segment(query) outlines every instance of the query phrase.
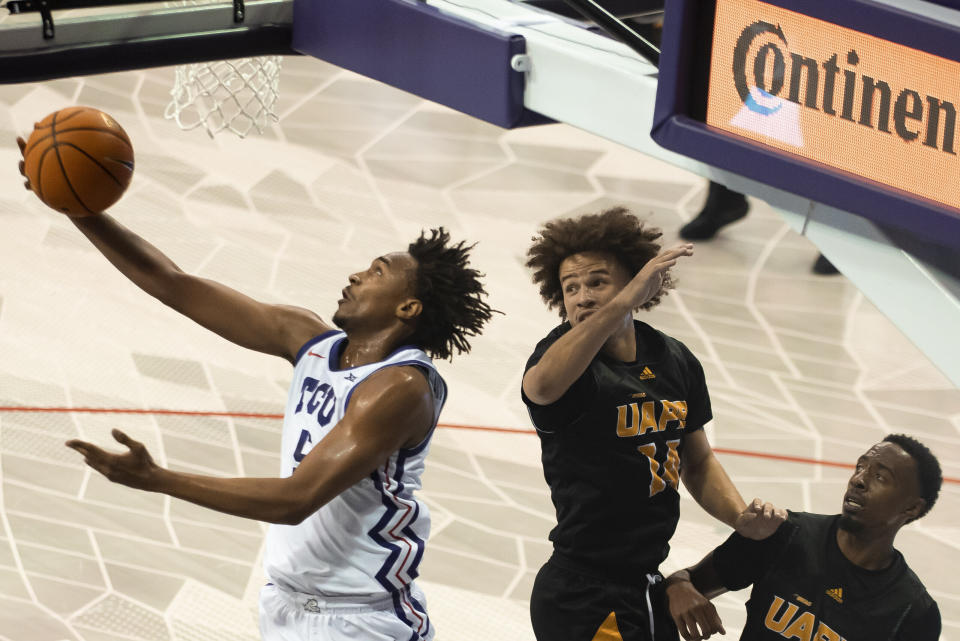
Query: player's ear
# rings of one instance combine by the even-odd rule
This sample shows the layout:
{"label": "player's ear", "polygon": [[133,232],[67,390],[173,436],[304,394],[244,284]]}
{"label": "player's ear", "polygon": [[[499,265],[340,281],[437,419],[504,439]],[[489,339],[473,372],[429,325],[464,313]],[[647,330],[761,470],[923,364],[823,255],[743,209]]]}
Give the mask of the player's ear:
{"label": "player's ear", "polygon": [[905,509],[903,513],[906,518],[906,522],[908,523],[916,520],[923,511],[926,506],[926,502],[924,498],[918,497]]}
{"label": "player's ear", "polygon": [[422,303],[419,299],[413,298],[408,298],[398,305],[396,312],[397,317],[403,320],[411,320],[417,318],[422,312]]}

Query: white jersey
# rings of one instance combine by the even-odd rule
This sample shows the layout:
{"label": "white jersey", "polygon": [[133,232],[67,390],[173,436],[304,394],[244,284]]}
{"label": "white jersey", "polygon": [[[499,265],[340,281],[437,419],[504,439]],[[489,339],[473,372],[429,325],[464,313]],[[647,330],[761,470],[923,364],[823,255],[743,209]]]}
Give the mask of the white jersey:
{"label": "white jersey", "polygon": [[330,331],[307,342],[298,353],[283,422],[281,461],[281,476],[290,476],[304,456],[324,438],[344,416],[353,390],[372,373],[389,366],[414,365],[426,372],[436,407],[430,433],[418,446],[397,451],[373,473],[340,494],[296,526],[271,524],[267,535],[264,564],[269,580],[285,590],[325,597],[354,597],[360,601],[392,595],[399,616],[408,620],[416,630],[423,609],[412,596],[409,588],[417,573],[431,525],[428,507],[413,496],[421,486],[421,476],[431,436],[446,396],[446,385],[427,355],[419,348],[408,346],[397,349],[384,360],[352,368],[338,369],[346,335],[341,331]]}

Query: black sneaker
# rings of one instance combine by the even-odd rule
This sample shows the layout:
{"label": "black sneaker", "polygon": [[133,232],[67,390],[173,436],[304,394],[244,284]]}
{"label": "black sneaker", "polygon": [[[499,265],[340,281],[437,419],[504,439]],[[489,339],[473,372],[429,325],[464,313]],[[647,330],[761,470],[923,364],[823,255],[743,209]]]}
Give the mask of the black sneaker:
{"label": "black sneaker", "polygon": [[712,238],[721,228],[746,216],[750,205],[744,195],[733,191],[718,183],[710,182],[707,200],[703,208],[696,217],[683,226],[679,231],[680,236],[687,240],[704,240]]}
{"label": "black sneaker", "polygon": [[840,273],[838,269],[822,254],[820,254],[812,267],[813,272],[820,275],[834,275]]}

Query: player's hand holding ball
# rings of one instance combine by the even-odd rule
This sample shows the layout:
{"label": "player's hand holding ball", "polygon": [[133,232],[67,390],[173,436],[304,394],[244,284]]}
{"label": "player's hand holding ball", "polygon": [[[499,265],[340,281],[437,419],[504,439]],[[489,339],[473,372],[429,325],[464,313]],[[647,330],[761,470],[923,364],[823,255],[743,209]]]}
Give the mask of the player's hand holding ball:
{"label": "player's hand holding ball", "polygon": [[20,171],[26,179],[25,186],[33,191],[48,206],[71,217],[85,217],[104,211],[118,201],[130,183],[134,166],[134,155],[130,140],[123,128],[109,115],[89,107],[69,107],[53,113],[34,125],[34,130],[28,140],[16,139],[24,159],[20,163]]}

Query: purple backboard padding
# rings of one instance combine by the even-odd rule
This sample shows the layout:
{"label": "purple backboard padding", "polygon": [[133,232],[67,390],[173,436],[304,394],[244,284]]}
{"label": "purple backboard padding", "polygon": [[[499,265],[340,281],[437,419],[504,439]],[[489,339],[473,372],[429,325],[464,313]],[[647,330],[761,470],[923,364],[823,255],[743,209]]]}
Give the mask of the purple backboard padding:
{"label": "purple backboard padding", "polygon": [[665,12],[661,36],[662,40],[657,82],[657,88],[652,129],[653,134],[675,114],[689,114],[689,84],[692,79],[693,55],[692,36],[696,28],[696,15],[704,3],[697,0],[675,0]]}
{"label": "purple backboard padding", "polygon": [[765,3],[829,22],[949,59],[957,60],[960,53],[960,28],[889,5],[867,0],[761,0]]}
{"label": "purple backboard padding", "polygon": [[955,9],[960,9],[960,0],[927,0],[927,1],[943,6]]}
{"label": "purple backboard padding", "polygon": [[[666,6],[656,101],[651,138],[665,148],[763,183],[863,217],[881,224],[904,229],[934,243],[960,249],[960,212],[912,195],[815,162],[760,145],[709,126],[690,117],[690,86],[696,80],[693,75],[697,11],[713,10],[713,3],[700,0],[671,0]],[[953,60],[960,60],[960,29],[867,0],[765,0],[763,1]]]}
{"label": "purple backboard padding", "polygon": [[882,224],[906,229],[933,242],[960,248],[960,216],[939,207],[934,203],[925,204],[923,200],[878,183],[870,184],[860,177],[803,159],[796,159],[785,154],[759,147],[747,139],[737,137],[684,116],[669,119],[653,139],[663,147],[777,188],[853,213]]}
{"label": "purple backboard padding", "polygon": [[460,111],[504,128],[512,128],[536,119],[537,115],[523,108],[524,74],[511,68],[511,58],[526,51],[525,41],[522,36],[479,26],[459,18],[443,14],[435,8],[413,0],[294,0],[293,49]]}

